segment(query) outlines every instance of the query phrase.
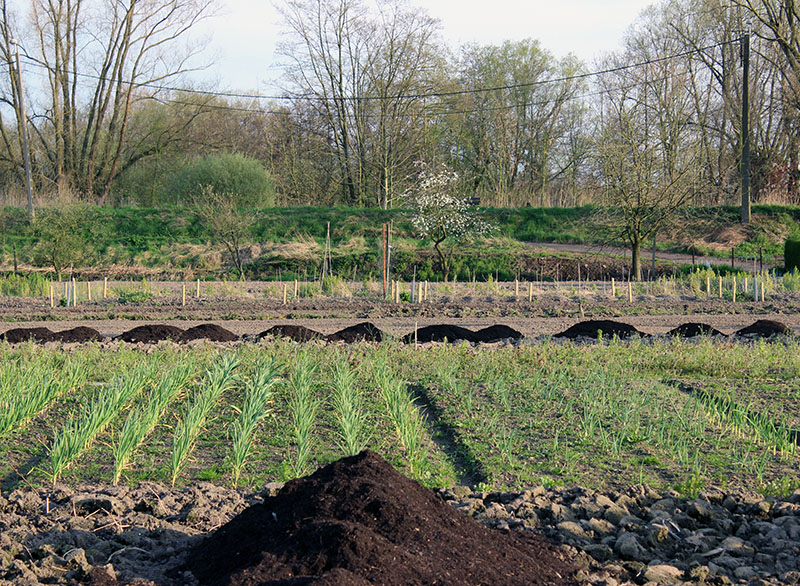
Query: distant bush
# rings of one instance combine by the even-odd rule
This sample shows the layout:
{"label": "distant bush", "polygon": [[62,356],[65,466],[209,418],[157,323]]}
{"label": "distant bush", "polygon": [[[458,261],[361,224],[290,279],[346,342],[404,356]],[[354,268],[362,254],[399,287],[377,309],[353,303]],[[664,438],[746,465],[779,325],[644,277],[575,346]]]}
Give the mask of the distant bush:
{"label": "distant bush", "polygon": [[209,187],[214,193],[235,195],[237,205],[243,207],[267,207],[273,205],[275,190],[270,174],[261,162],[237,153],[227,153],[218,155],[210,155],[188,161],[171,175],[167,184],[168,199],[178,203],[189,203],[194,201],[204,187]]}
{"label": "distant bush", "polygon": [[800,269],[800,238],[796,237],[790,237],[785,240],[784,247],[784,258],[785,270],[788,272],[796,269]]}

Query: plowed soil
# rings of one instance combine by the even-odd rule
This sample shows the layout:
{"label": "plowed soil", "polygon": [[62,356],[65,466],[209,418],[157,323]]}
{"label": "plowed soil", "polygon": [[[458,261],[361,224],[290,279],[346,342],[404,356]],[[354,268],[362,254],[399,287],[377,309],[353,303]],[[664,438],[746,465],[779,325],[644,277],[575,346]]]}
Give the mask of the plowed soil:
{"label": "plowed soil", "polygon": [[332,463],[307,477],[289,482],[277,495],[247,509],[209,537],[191,552],[185,567],[204,585],[256,586],[262,584],[413,585],[432,584],[475,585],[479,584],[514,585],[574,584],[574,569],[554,546],[530,533],[493,531],[449,506],[441,497],[397,472],[393,467],[375,453],[369,451]]}

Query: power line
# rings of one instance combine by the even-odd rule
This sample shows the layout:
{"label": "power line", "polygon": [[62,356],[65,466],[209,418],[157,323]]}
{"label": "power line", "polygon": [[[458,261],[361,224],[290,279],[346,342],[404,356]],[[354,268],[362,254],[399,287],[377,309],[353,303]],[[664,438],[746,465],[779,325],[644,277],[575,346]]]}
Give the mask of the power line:
{"label": "power line", "polygon": [[[725,41],[671,55],[649,59],[635,63],[623,65],[595,71],[528,82],[489,87],[458,90],[424,92],[409,94],[398,94],[391,96],[338,96],[335,100],[356,102],[367,101],[379,101],[416,100],[428,98],[441,98],[526,88],[586,79],[660,63],[693,55],[731,44],[738,43],[738,39],[731,41]],[[255,100],[327,102],[331,99],[320,96],[298,95],[294,96],[253,94],[219,91],[191,89],[145,82],[121,81],[120,83],[140,88],[179,93],[184,93],[217,97]],[[65,70],[63,73],[96,80],[117,83],[117,80],[97,75]],[[54,69],[45,63],[26,55],[25,60],[32,65],[54,73]]]}

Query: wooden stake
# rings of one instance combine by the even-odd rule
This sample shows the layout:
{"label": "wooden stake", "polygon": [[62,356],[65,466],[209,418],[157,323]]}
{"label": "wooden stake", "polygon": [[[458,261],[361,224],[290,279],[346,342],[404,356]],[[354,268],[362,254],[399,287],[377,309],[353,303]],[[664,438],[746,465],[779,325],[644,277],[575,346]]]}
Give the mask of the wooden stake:
{"label": "wooden stake", "polygon": [[736,276],[733,276],[732,285],[732,302],[735,303],[736,301],[737,287]]}
{"label": "wooden stake", "polygon": [[612,276],[611,281],[611,292],[612,298],[616,298],[616,287],[615,280]]}
{"label": "wooden stake", "polygon": [[761,286],[761,301],[764,302],[765,300],[765,279],[762,279]]}
{"label": "wooden stake", "polygon": [[285,283],[283,283],[283,304],[285,305],[287,302],[287,284]]}
{"label": "wooden stake", "polygon": [[200,296],[200,279],[198,278],[196,282],[196,298],[199,298]]}
{"label": "wooden stake", "polygon": [[108,278],[106,277],[104,277],[103,292],[103,299],[105,299],[107,298]]}
{"label": "wooden stake", "polygon": [[422,282],[419,282],[417,288],[417,303],[422,303],[423,299],[423,286]]}
{"label": "wooden stake", "polygon": [[748,279],[749,278],[745,277],[743,285],[743,293],[746,294],[748,293]]}
{"label": "wooden stake", "polygon": [[628,281],[628,299],[629,303],[632,303],[633,299],[632,290],[632,282],[630,281]]}
{"label": "wooden stake", "polygon": [[68,283],[66,280],[64,283],[64,298],[66,298],[69,302],[69,290]]}
{"label": "wooden stake", "polygon": [[710,280],[710,276],[707,276],[706,281],[706,293],[707,297],[711,295],[711,289]]}
{"label": "wooden stake", "polygon": [[721,275],[719,275],[718,278],[718,289],[719,297],[722,298],[722,286],[723,280]]}
{"label": "wooden stake", "polygon": [[424,284],[424,300],[427,301],[428,299],[428,281],[426,280]]}
{"label": "wooden stake", "polygon": [[529,303],[532,302],[533,285],[532,282],[529,282],[528,295],[528,299]]}
{"label": "wooden stake", "polygon": [[73,276],[72,281],[73,302],[73,307],[77,307],[77,289],[76,280]]}
{"label": "wooden stake", "polygon": [[390,297],[392,301],[393,303],[395,299],[395,281],[391,279],[390,284]]}
{"label": "wooden stake", "polygon": [[49,289],[50,308],[54,308],[54,287],[52,283],[51,283]]}
{"label": "wooden stake", "polygon": [[294,292],[293,299],[296,299],[298,294],[298,281],[299,280],[295,279],[294,284]]}
{"label": "wooden stake", "polygon": [[186,304],[186,285],[184,282],[182,285],[182,306],[185,306]]}
{"label": "wooden stake", "polygon": [[87,281],[87,298],[90,303],[92,299],[91,288],[91,282],[89,281]]}

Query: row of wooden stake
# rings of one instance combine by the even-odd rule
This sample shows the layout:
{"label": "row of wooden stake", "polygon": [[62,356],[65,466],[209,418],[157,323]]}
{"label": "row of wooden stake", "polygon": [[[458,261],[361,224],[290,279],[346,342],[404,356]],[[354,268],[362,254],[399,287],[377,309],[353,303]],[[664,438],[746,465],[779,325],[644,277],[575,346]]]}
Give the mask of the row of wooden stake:
{"label": "row of wooden stake", "polygon": [[[420,281],[410,283],[410,297],[412,302],[423,302],[428,300],[429,292],[429,281]],[[64,283],[64,296],[67,302],[67,306],[77,306],[77,283],[74,278]],[[764,301],[765,297],[765,285],[757,278],[753,278],[753,299]],[[390,298],[394,302],[399,304],[402,285],[401,281],[391,280]],[[733,275],[731,289],[733,302],[737,301],[737,278]],[[633,303],[633,285],[631,281],[627,281],[627,296],[629,302]],[[287,303],[289,292],[289,283],[283,282],[283,304]],[[187,284],[182,283],[181,302],[182,306],[186,306]],[[51,282],[49,294],[51,309],[55,304],[55,291],[54,286]],[[102,298],[106,299],[108,295],[108,278],[104,278],[102,289]],[[611,283],[611,298],[617,298],[617,283],[613,277]],[[92,302],[92,282],[86,282],[87,301]],[[718,296],[723,298],[723,276],[718,276]],[[711,297],[711,277],[706,277],[706,295]],[[533,298],[533,283],[528,281],[528,301],[531,302]],[[298,279],[293,282],[293,298],[297,298],[299,285]],[[200,280],[196,280],[195,295],[196,299],[200,297],[201,289]],[[520,281],[515,279],[515,298],[520,296]],[[744,278],[743,293],[748,294],[748,279]]]}

